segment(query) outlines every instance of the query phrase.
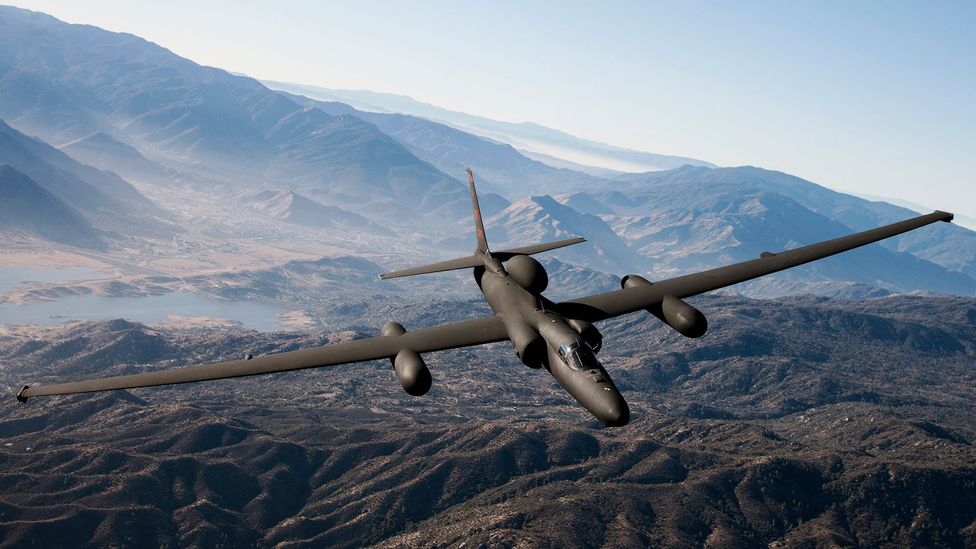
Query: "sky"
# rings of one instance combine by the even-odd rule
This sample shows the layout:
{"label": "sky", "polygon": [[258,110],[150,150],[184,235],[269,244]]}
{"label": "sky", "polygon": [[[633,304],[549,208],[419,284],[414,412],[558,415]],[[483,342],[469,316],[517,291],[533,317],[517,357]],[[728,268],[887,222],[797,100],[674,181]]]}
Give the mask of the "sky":
{"label": "sky", "polygon": [[347,89],[363,89],[401,94],[446,108],[506,121],[531,121],[589,139],[650,152],[690,156],[725,166],[751,165],[784,171],[835,189],[908,201],[976,217],[976,2],[865,0],[682,2],[629,1],[599,2],[555,1],[320,1],[176,0],[154,3],[110,0],[18,1],[17,6],[48,13],[64,20],[138,35],[197,62],[265,79]]}

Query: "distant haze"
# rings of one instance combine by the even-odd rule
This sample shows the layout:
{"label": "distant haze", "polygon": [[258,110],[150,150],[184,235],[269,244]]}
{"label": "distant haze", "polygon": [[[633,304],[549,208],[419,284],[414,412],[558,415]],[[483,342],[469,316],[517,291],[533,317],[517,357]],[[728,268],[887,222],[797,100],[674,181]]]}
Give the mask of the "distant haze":
{"label": "distant haze", "polygon": [[364,89],[402,94],[446,108],[506,121],[530,121],[597,141],[655,153],[694,157],[723,165],[755,165],[787,172],[845,191],[890,197],[976,217],[976,185],[971,168],[976,145],[976,111],[972,99],[976,85],[976,4],[970,2],[750,3],[723,4],[620,2],[611,4],[554,2],[426,3],[237,2],[223,1],[150,4],[105,0],[84,2],[20,1],[18,6],[43,11],[70,22],[85,23],[145,37],[195,61],[267,79],[346,89]]}

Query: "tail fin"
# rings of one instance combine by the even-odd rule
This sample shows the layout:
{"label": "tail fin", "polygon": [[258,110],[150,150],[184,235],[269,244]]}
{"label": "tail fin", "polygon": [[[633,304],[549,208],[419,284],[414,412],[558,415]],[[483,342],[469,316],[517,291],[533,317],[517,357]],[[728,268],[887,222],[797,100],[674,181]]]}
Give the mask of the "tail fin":
{"label": "tail fin", "polygon": [[476,252],[486,253],[489,251],[481,212],[474,181],[474,177],[471,168],[467,168],[467,173],[469,182],[477,240]]}

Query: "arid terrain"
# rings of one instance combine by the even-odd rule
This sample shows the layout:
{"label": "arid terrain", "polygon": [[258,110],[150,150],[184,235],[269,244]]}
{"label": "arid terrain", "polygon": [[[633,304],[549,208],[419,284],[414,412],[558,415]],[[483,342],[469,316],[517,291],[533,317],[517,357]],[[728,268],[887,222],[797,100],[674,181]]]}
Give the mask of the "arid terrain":
{"label": "arid terrain", "polygon": [[[712,318],[712,331],[701,340],[686,340],[645,315],[633,315],[606,325],[607,348],[601,355],[632,406],[633,424],[621,429],[602,429],[544,373],[520,366],[507,344],[430,355],[436,385],[425,398],[402,393],[388,364],[381,362],[194,385],[4,403],[0,428],[0,527],[3,545],[303,546],[473,546],[714,545],[718,546],[883,545],[972,546],[976,541],[976,454],[973,448],[976,380],[976,301],[967,298],[894,296],[858,302],[806,298],[760,301],[731,297],[699,298],[695,303]],[[375,333],[382,319],[395,318],[406,324],[454,319],[470,314],[463,305],[437,302],[403,306],[363,305],[355,310],[361,321],[329,336],[147,326],[120,321],[70,324],[41,331],[7,328],[0,339],[6,386],[156,368],[241,355],[286,350]]]}

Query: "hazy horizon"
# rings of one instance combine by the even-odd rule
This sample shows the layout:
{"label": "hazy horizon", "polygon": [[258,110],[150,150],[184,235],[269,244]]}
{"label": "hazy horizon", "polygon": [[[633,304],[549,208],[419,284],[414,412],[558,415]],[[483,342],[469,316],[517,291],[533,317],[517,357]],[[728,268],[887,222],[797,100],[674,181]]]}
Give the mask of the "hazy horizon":
{"label": "hazy horizon", "polygon": [[258,4],[173,2],[157,8],[105,0],[64,4],[47,1],[22,1],[17,4],[66,20],[136,34],[195,61],[259,78],[341,89],[362,89],[403,95],[444,108],[511,122],[530,121],[584,138],[648,152],[688,156],[727,166],[755,165],[787,172],[845,192],[884,196],[976,217],[976,189],[969,167],[976,144],[972,95],[976,82],[976,38],[968,31],[976,21],[976,6],[965,3],[926,5],[907,3],[784,5],[756,2],[735,5],[618,3],[608,7],[574,3],[423,4],[423,9],[404,3],[342,5],[291,1],[284,10]]}

